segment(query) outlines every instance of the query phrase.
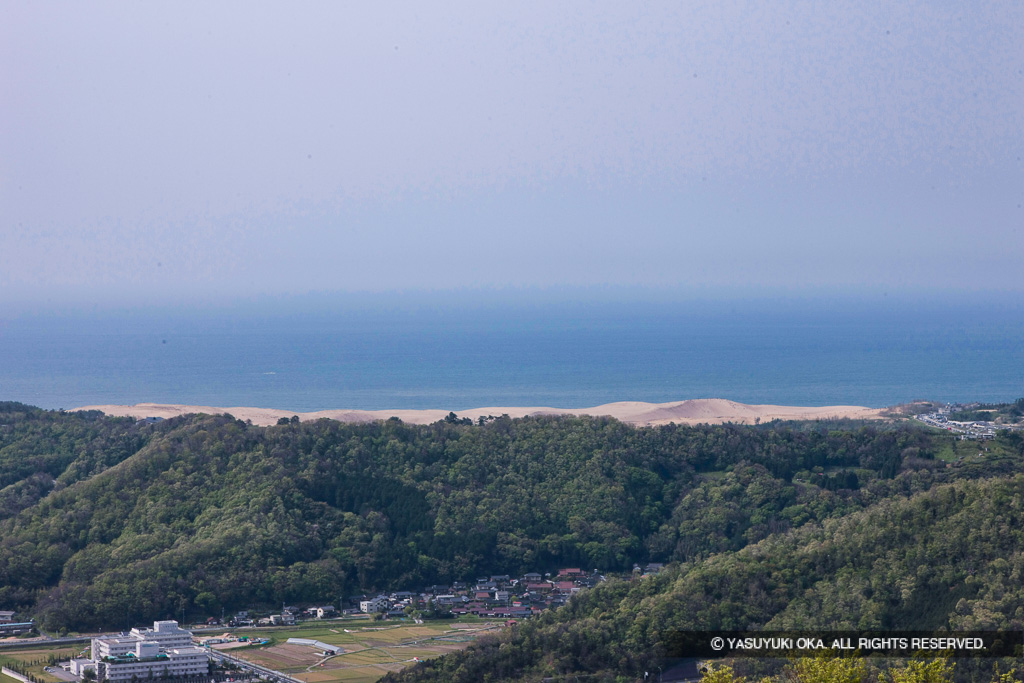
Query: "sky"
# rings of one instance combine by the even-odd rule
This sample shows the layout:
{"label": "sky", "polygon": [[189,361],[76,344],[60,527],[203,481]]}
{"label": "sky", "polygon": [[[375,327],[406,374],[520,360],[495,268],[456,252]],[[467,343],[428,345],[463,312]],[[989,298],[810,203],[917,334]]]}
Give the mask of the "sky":
{"label": "sky", "polygon": [[1024,4],[1017,2],[781,2],[251,3],[28,3],[3,1],[0,28],[0,299],[23,304],[258,300],[262,297],[431,291],[756,292],[877,291],[900,293],[932,291],[1024,293]]}

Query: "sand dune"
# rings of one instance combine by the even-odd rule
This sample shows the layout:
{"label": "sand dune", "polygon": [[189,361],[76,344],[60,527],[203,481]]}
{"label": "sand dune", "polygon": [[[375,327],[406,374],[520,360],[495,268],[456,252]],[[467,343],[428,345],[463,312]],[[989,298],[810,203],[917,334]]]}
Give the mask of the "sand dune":
{"label": "sand dune", "polygon": [[[568,409],[545,407],[488,407],[456,411],[460,417],[468,417],[474,420],[481,416],[509,414],[512,418],[533,415],[578,415],[611,416],[624,422],[640,426],[651,426],[670,423],[689,424],[730,422],[748,424],[773,420],[806,420],[840,418],[867,419],[882,419],[882,409],[853,406],[804,407],[771,405],[748,405],[724,399],[694,399],[668,403],[616,402],[593,407]],[[385,419],[394,416],[412,424],[427,424],[444,418],[450,411],[446,409],[422,410],[376,410],[372,411],[340,409],[303,413],[278,409],[243,407],[226,407],[141,403],[133,405],[103,405],[85,406],[73,410],[99,410],[109,415],[166,418],[192,413],[220,414],[227,413],[258,425],[272,425],[280,418],[296,415],[304,421],[328,418],[346,422],[361,422]]]}

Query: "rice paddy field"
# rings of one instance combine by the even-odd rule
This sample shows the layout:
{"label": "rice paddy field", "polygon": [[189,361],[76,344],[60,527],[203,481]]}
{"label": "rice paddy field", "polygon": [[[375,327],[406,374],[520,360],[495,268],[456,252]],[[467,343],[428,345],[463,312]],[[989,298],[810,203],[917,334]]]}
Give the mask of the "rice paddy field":
{"label": "rice paddy field", "polygon": [[[432,658],[463,648],[482,634],[493,633],[502,628],[503,621],[468,620],[394,624],[360,621],[330,622],[299,626],[288,629],[279,628],[254,630],[247,629],[239,635],[258,635],[272,640],[269,646],[233,649],[231,654],[311,683],[373,683],[389,672],[409,666],[417,661]],[[312,646],[286,643],[288,638],[301,638],[317,640],[343,648],[344,652],[325,658],[321,651]]]}

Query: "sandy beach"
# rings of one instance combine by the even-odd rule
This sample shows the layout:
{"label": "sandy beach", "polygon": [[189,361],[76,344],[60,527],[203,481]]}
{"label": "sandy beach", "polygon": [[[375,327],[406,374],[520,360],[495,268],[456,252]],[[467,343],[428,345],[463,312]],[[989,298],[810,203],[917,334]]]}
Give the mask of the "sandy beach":
{"label": "sandy beach", "polygon": [[[520,407],[486,407],[454,411],[460,416],[475,420],[482,416],[507,414],[512,417],[539,415],[576,415],[609,416],[636,426],[653,426],[671,423],[682,424],[717,424],[727,422],[750,424],[774,420],[857,419],[883,419],[883,410],[858,406],[834,406],[812,407],[769,405],[748,405],[724,399],[710,398],[665,403],[617,402],[586,408]],[[84,406],[72,410],[99,410],[108,415],[133,417],[139,419],[150,417],[168,418],[190,413],[227,414],[263,426],[275,424],[280,418],[296,415],[303,421],[326,418],[347,422],[364,422],[395,417],[412,424],[427,424],[443,419],[450,409],[412,410],[375,410],[371,411],[343,409],[303,412],[280,409],[245,407],[216,407],[210,406],[141,403],[133,405],[100,405]]]}

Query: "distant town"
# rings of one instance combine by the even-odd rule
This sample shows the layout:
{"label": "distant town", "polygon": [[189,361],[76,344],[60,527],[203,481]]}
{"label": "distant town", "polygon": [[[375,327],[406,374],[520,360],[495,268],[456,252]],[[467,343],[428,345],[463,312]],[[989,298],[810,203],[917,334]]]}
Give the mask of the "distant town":
{"label": "distant town", "polygon": [[1024,430],[1024,422],[1021,418],[1022,399],[1012,404],[984,404],[980,403],[958,404],[947,404],[932,412],[914,415],[914,419],[928,425],[960,435],[961,439],[986,440],[994,439],[998,430]]}

